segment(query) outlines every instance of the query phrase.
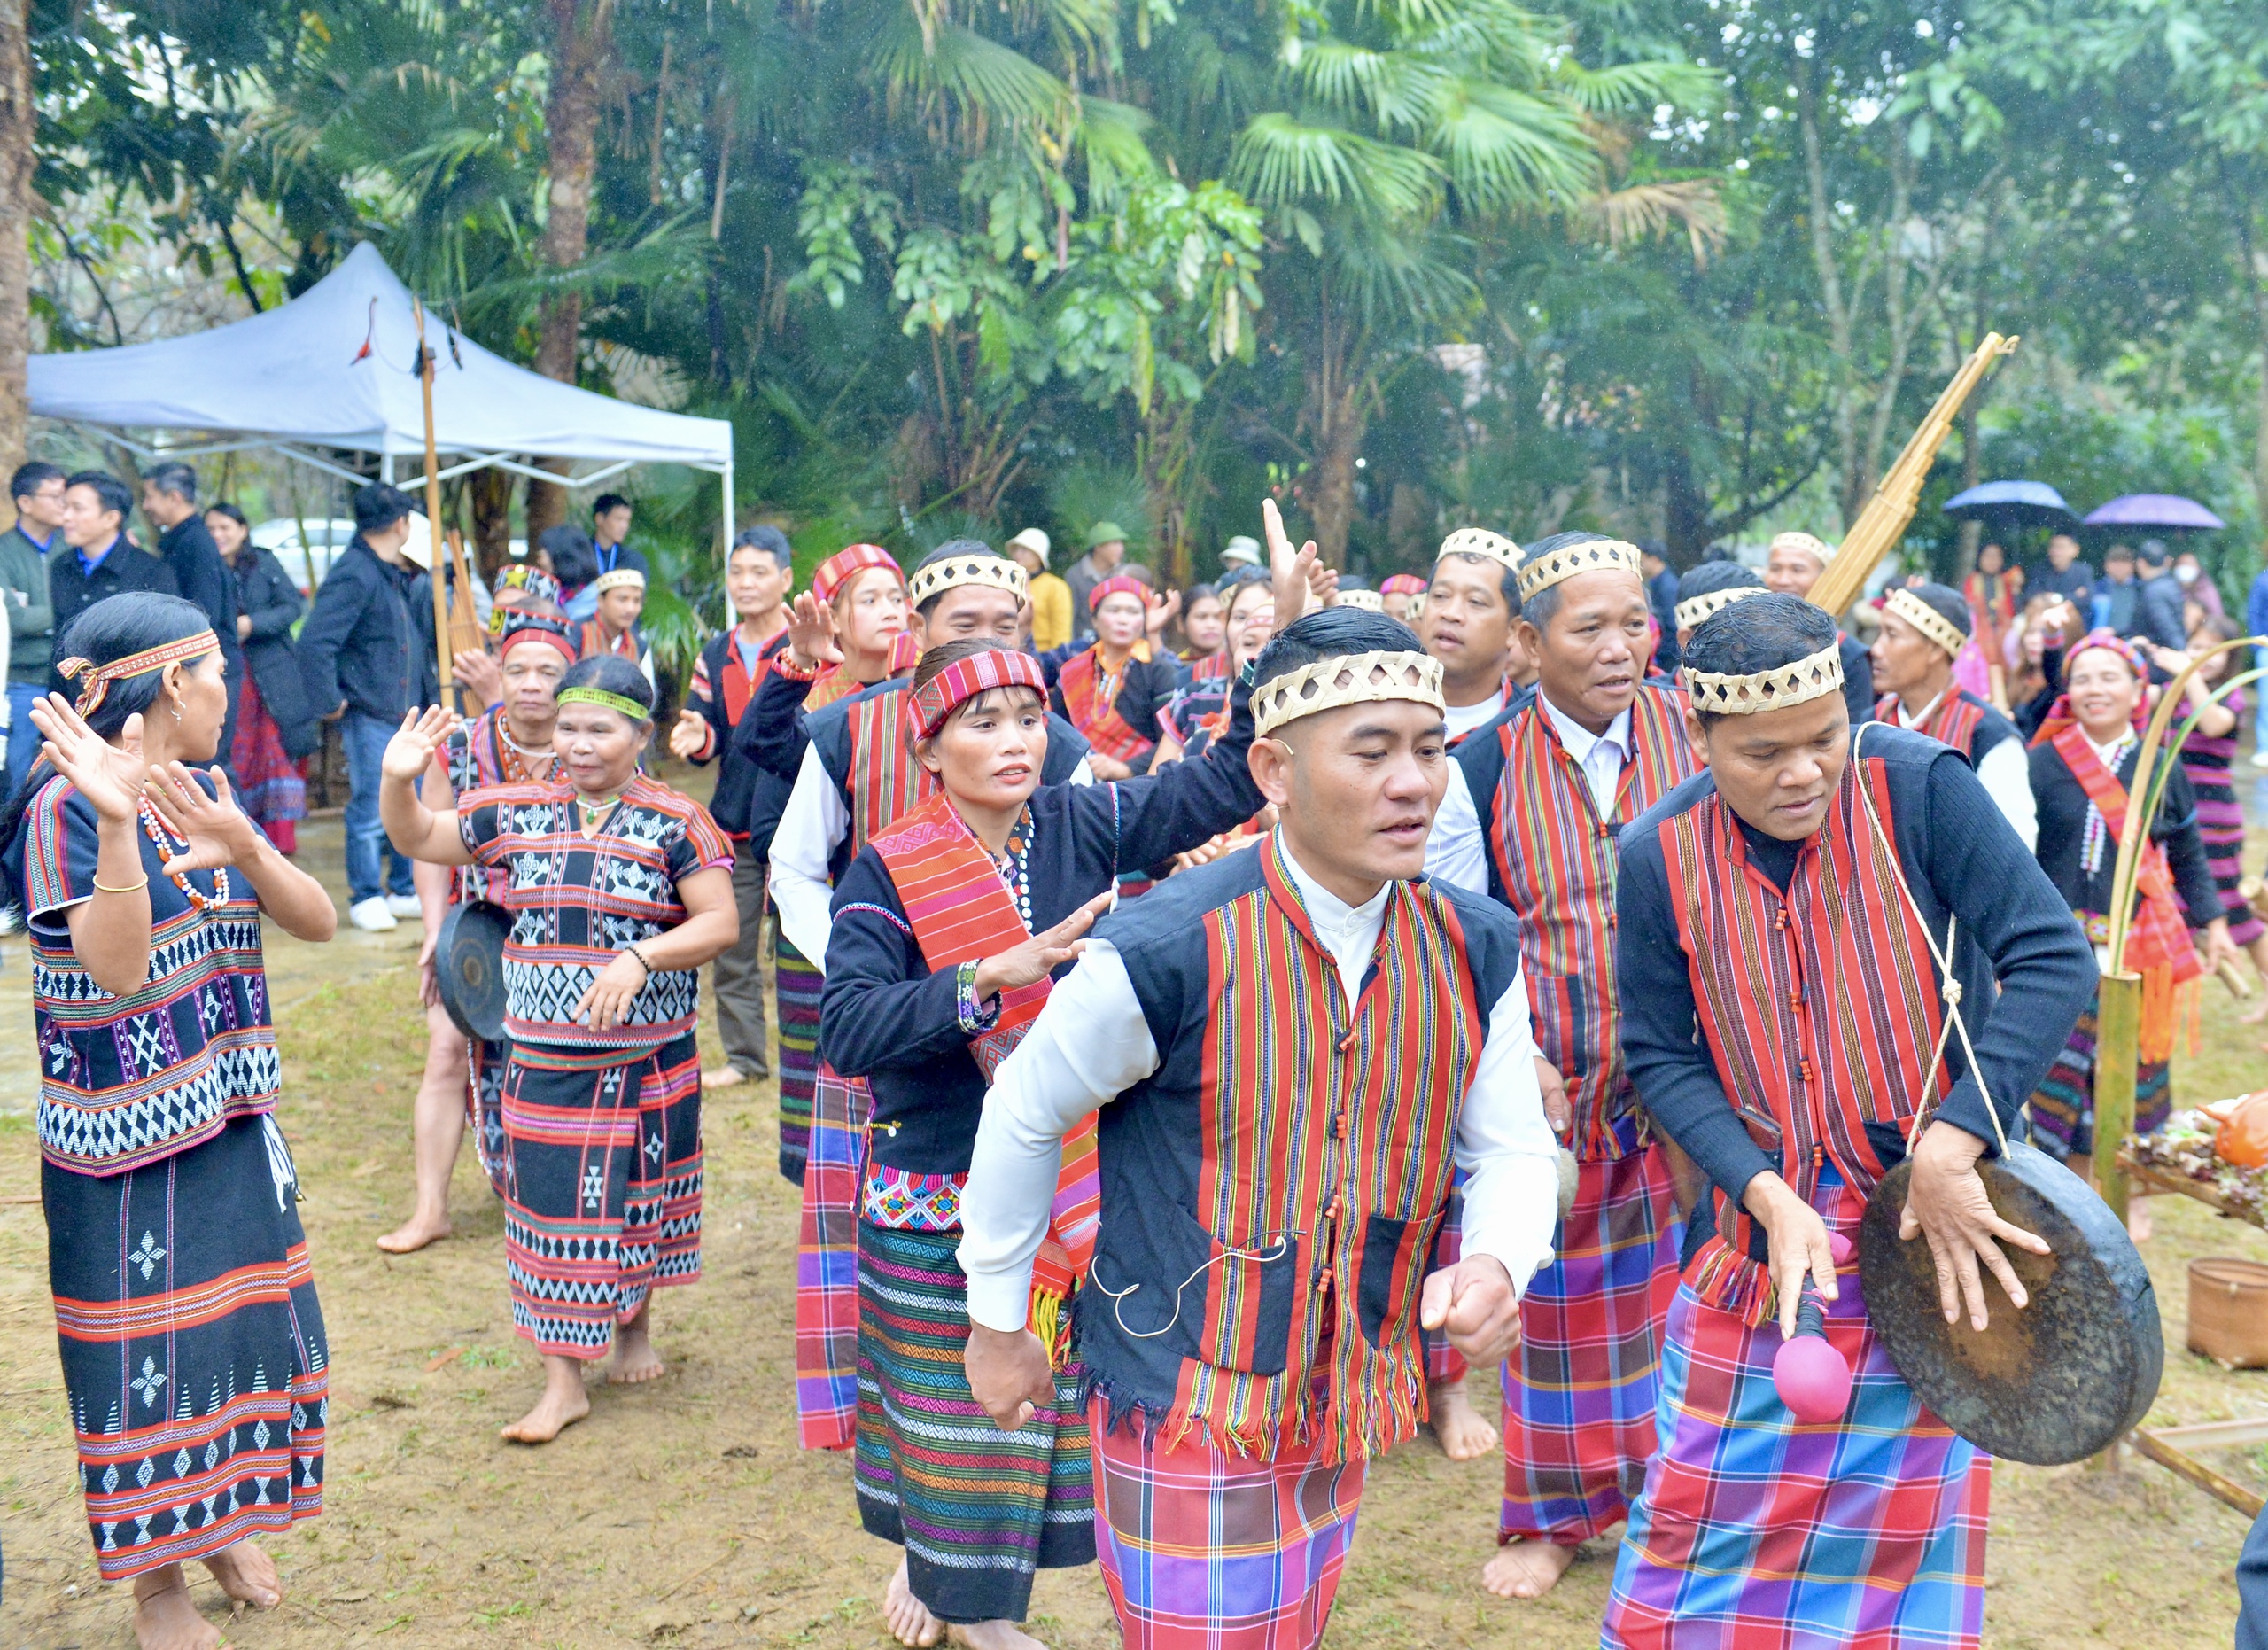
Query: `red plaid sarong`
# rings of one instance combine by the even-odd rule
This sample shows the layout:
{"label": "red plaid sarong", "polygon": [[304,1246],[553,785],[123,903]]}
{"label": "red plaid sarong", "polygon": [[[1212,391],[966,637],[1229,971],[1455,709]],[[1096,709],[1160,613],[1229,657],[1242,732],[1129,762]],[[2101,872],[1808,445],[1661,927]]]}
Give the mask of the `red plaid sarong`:
{"label": "red plaid sarong", "polygon": [[1555,1258],[1531,1279],[1521,1304],[1522,1343],[1516,1360],[1503,1372],[1505,1486],[1498,1538],[1542,1537],[1569,1545],[1597,1535],[1626,1517],[1656,1446],[1657,1376],[1663,1326],[1677,1287],[1678,1224],[1667,1164],[1658,1145],[1637,1146],[1635,1119],[1626,1116],[1611,1125],[1621,1136],[1619,1156],[1580,1164],[1577,1202],[1559,1227]]}
{"label": "red plaid sarong", "polygon": [[[1991,1460],[1929,1412],[1894,1368],[1867,1319],[1856,1262],[1838,1273],[1839,1298],[1828,1307],[1828,1335],[1855,1370],[1852,1404],[1840,1423],[1798,1424],[1774,1389],[1771,1363],[1782,1343],[1775,1322],[1751,1328],[1737,1311],[1706,1304],[1689,1285],[1679,1288],[1666,1325],[1657,1415],[1661,1450],[1651,1465],[1619,1556],[1601,1643],[1612,1650],[1953,1650],[1980,1643]],[[1860,1206],[1829,1168],[1813,1201],[1831,1224],[1855,1237]]]}
{"label": "red plaid sarong", "polygon": [[[1425,1374],[1429,1387],[1462,1381],[1468,1373],[1468,1364],[1450,1343],[1446,1335],[1437,1330],[1422,1330],[1425,1358]],[[1461,1259],[1462,1187],[1460,1183],[1459,1195],[1454,1201],[1437,1236],[1432,1270],[1446,1270],[1455,1267]]]}
{"label": "red plaid sarong", "polygon": [[1090,1406],[1095,1472],[1097,1558],[1128,1650],[1309,1650],[1321,1642],[1354,1533],[1365,1475],[1364,1460],[1324,1461],[1314,1449],[1282,1448],[1269,1460],[1223,1452],[1197,1428],[1178,1447],[1162,1448],[1137,1414],[1113,1430],[1103,1398]]}
{"label": "red plaid sarong", "polygon": [[800,1220],[796,1310],[796,1369],[800,1443],[804,1448],[837,1450],[851,1448],[855,1431],[858,1313],[857,1229],[865,1160],[865,1139],[873,1108],[870,1089],[863,1079],[843,1078],[823,1061],[818,1066]]}

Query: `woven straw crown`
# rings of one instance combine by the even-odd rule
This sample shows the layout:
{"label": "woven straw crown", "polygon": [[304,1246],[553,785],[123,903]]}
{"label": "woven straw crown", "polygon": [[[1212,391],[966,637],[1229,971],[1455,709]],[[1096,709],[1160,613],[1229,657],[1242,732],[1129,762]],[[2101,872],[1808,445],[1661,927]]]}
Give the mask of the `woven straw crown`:
{"label": "woven straw crown", "polygon": [[1487,529],[1465,528],[1452,533],[1442,541],[1436,559],[1454,554],[1472,556],[1495,561],[1509,569],[1518,570],[1521,553],[1520,547],[1511,540]]}
{"label": "woven straw crown", "polygon": [[991,555],[971,553],[931,563],[916,569],[909,583],[909,599],[915,608],[950,589],[968,585],[984,585],[1008,591],[1015,596],[1020,605],[1028,599],[1028,580],[1023,569],[1015,562]]}
{"label": "woven straw crown", "polygon": [[1680,630],[1695,628],[1714,613],[1741,599],[1766,593],[1762,585],[1729,587],[1709,592],[1677,603],[1673,613],[1676,626]]}
{"label": "woven straw crown", "polygon": [[1958,657],[1969,641],[1950,620],[1909,590],[1899,587],[1890,592],[1884,603],[1885,613],[1893,614],[1909,624],[1951,656]]}
{"label": "woven straw crown", "polygon": [[1253,705],[1256,732],[1263,737],[1286,723],[1322,712],[1362,704],[1403,700],[1444,708],[1441,661],[1417,651],[1377,651],[1322,658],[1267,682],[1254,692]]}
{"label": "woven straw crown", "polygon": [[1522,603],[1567,579],[1589,572],[1606,571],[1627,572],[1643,580],[1637,547],[1624,541],[1601,538],[1559,549],[1532,557],[1518,567],[1518,583]]}
{"label": "woven straw crown", "polygon": [[1745,675],[1739,675],[1685,670],[1682,673],[1694,711],[1706,714],[1751,714],[1792,707],[1842,690],[1845,683],[1837,642],[1789,665]]}
{"label": "woven straw crown", "polygon": [[1337,595],[1337,605],[1369,611],[1383,612],[1383,596],[1379,591],[1367,589],[1340,590]]}

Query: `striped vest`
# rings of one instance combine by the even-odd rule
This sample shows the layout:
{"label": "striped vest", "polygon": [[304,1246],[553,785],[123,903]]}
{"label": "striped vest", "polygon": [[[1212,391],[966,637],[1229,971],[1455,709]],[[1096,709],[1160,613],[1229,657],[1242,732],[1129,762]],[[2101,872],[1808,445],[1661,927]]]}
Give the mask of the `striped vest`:
{"label": "striped vest", "polygon": [[[1976,754],[1972,749],[1988,707],[1969,694],[1950,686],[1929,716],[1910,729],[1953,748],[1974,764]],[[1907,726],[1899,714],[1899,696],[1888,695],[1878,702],[1876,719],[1897,728]]]}
{"label": "striped vest", "polygon": [[1538,1046],[1566,1081],[1573,1117],[1572,1140],[1579,1158],[1611,1160],[1622,1153],[1612,1123],[1632,1108],[1634,1097],[1619,1050],[1612,945],[1619,830],[1697,770],[1685,728],[1682,696],[1642,684],[1630,708],[1631,759],[1625,762],[1613,807],[1602,820],[1583,772],[1564,744],[1540,699],[1497,731],[1505,753],[1489,844],[1508,902],[1521,920],[1523,961]]}
{"label": "striped vest", "polygon": [[[1351,1009],[1272,837],[1253,852],[1160,884],[1179,910],[1143,913],[1149,935],[1121,951],[1153,1028],[1170,1016],[1181,1034],[1161,1035],[1160,1070],[1099,1115],[1104,1205],[1090,1289],[1080,1305],[1081,1352],[1115,1413],[1138,1407],[1169,1443],[1201,1432],[1224,1451],[1261,1459],[1311,1442],[1329,1459],[1373,1457],[1412,1435],[1425,1413],[1425,1371],[1417,1319],[1421,1287],[1450,1197],[1457,1117],[1486,1035],[1487,1008],[1509,984],[1516,953],[1508,919],[1499,933],[1480,908],[1487,961],[1477,977],[1465,917],[1450,897],[1420,882],[1392,885],[1367,985]],[[1231,891],[1202,910],[1192,898],[1226,883]]]}
{"label": "striped vest", "polygon": [[854,855],[869,841],[936,790],[938,782],[912,754],[905,738],[903,688],[862,699],[850,707],[848,728],[850,759],[844,783],[850,824],[850,850]]}
{"label": "striped vest", "polygon": [[[1857,792],[1861,781],[1869,786],[1885,833],[1896,842],[1890,790],[1880,758],[1851,760],[1822,827],[1802,845],[1785,896],[1751,861],[1736,814],[1715,792],[1662,823],[1659,839],[1702,1032],[1727,1096],[1755,1141],[1803,1198],[1810,1199],[1825,1161],[1863,1198],[1884,1171],[1868,1126],[1905,1131],[1927,1094],[1942,1095],[1951,1081],[1942,1062],[1930,1068],[1944,1012],[1928,944],[1896,881],[1892,848],[1876,837]],[[1717,1236],[1705,1246],[1691,1278],[1705,1298],[1762,1320],[1771,1292],[1755,1259],[1763,1247],[1749,1217],[1720,1194]]]}

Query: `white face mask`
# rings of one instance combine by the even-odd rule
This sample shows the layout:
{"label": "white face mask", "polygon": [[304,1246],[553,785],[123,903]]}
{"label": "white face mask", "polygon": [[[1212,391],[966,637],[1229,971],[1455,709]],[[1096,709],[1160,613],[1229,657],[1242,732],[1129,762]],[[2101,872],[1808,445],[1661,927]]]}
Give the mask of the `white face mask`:
{"label": "white face mask", "polygon": [[2186,586],[2192,584],[2198,579],[2201,571],[2197,567],[2183,565],[2173,569],[2176,580]]}

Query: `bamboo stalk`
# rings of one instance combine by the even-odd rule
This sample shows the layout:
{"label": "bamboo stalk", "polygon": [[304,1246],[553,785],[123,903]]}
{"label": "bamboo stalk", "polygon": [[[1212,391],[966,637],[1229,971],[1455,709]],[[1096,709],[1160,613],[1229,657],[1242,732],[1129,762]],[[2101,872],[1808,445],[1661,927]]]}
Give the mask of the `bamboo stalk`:
{"label": "bamboo stalk", "polygon": [[452,683],[453,654],[448,635],[440,518],[440,497],[433,399],[436,359],[427,345],[422,299],[412,296],[416,331],[423,419],[426,510],[429,541],[429,574],[432,588],[439,689],[444,704]]}
{"label": "bamboo stalk", "polygon": [[2178,1475],[2249,1518],[2257,1517],[2268,1501],[2169,1445],[2140,1427],[2130,1434],[2130,1440],[2140,1453]]}
{"label": "bamboo stalk", "polygon": [[2093,1169],[2098,1194],[2123,1224],[2128,1216],[2129,1177],[2117,1154],[2133,1127],[2142,981],[2137,973],[2104,973],[2099,985],[2094,1088],[2094,1136]]}

